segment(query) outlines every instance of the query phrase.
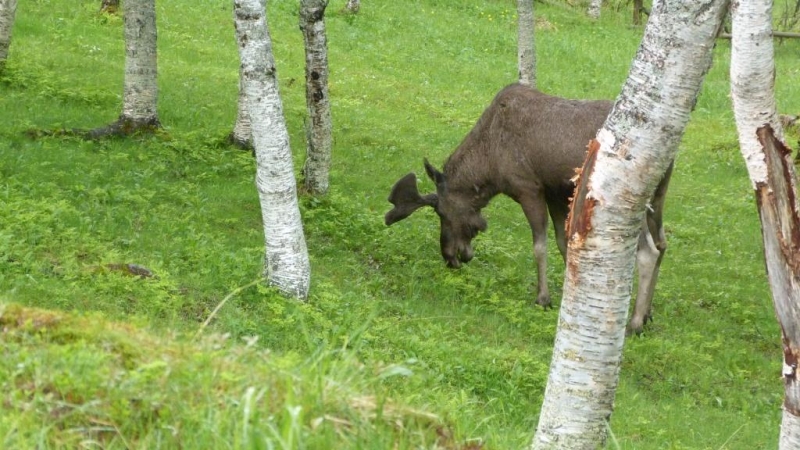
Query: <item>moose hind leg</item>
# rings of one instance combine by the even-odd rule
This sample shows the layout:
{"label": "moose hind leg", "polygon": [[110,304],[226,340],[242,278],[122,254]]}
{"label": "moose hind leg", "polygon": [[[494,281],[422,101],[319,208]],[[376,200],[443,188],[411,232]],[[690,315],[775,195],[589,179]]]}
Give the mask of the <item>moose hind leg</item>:
{"label": "moose hind leg", "polygon": [[538,276],[538,291],[536,303],[546,308],[551,307],[551,301],[547,283],[547,236],[548,216],[546,203],[543,195],[539,195],[528,198],[524,201],[520,201],[524,212],[532,231],[533,239],[534,254],[536,261]]}
{"label": "moose hind leg", "polygon": [[[666,250],[666,241],[662,227],[651,227],[645,222],[639,237],[637,252],[637,265],[639,276],[638,291],[634,310],[628,326],[628,334],[640,334],[646,322],[652,319],[652,301],[662,259]],[[652,230],[657,233],[658,242],[654,241]]]}

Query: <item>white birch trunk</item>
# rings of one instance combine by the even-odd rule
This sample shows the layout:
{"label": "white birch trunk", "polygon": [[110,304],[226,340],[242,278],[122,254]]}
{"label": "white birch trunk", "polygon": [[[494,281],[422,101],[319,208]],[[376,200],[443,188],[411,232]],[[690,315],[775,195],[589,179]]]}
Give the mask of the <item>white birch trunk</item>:
{"label": "white birch trunk", "polygon": [[119,121],[131,123],[135,127],[143,126],[158,127],[157,104],[158,91],[157,80],[157,38],[155,0],[126,0],[123,13],[124,23],[124,34],[126,51],[122,114]]}
{"label": "white birch trunk", "polygon": [[535,28],[534,5],[534,0],[517,0],[518,24],[518,56],[519,82],[530,86],[536,89],[536,70],[535,37],[534,32]]}
{"label": "white birch trunk", "polygon": [[587,13],[590,18],[597,19],[601,16],[600,15],[602,4],[602,0],[590,0],[588,8]]}
{"label": "white birch trunk", "polygon": [[537,430],[532,445],[532,449],[595,449],[603,446],[607,432],[607,423],[612,413],[625,334],[625,325],[631,296],[636,247],[647,203],[675,155],[705,74],[710,66],[716,31],[727,7],[728,0],[654,1],[652,13],[627,80],[607,121],[592,143],[579,182],[568,223],[567,235],[569,244],[563,296],[549,377]]}
{"label": "white birch trunk", "polygon": [[14,23],[17,0],[0,0],[0,70],[4,67],[7,58],[10,45],[13,25]]}
{"label": "white birch trunk", "polygon": [[768,277],[777,318],[781,326],[784,351],[783,373],[785,394],[779,449],[800,449],[800,385],[797,379],[797,366],[800,353],[800,224],[796,194],[796,175],[791,158],[791,152],[783,145],[774,92],[775,73],[772,31],[772,0],[742,0],[732,4],[732,26],[731,89],[741,151],[746,163],[755,194],[761,223]]}
{"label": "white birch trunk", "polygon": [[237,105],[237,114],[236,121],[230,139],[237,146],[243,148],[252,148],[252,134],[248,110],[247,97],[244,88],[244,82],[242,70],[240,66],[239,75],[239,85]]}
{"label": "white birch trunk", "polygon": [[300,0],[300,28],[304,35],[305,52],[306,100],[310,123],[307,132],[307,156],[303,169],[304,187],[310,194],[326,194],[329,187],[329,175],[331,163],[332,135],[331,115],[328,88],[328,71],[327,42],[324,15],[329,0]]}
{"label": "white birch trunk", "polygon": [[288,295],[303,299],[307,297],[310,280],[310,265],[297,198],[297,190],[290,145],[277,84],[276,69],[267,24],[264,0],[234,0],[234,14],[245,88],[257,164],[256,182],[261,204],[266,247],[266,262],[265,275],[269,283]]}
{"label": "white birch trunk", "polygon": [[346,3],[345,10],[348,12],[352,13],[356,13],[359,11],[360,7],[360,0],[348,0],[347,5]]}

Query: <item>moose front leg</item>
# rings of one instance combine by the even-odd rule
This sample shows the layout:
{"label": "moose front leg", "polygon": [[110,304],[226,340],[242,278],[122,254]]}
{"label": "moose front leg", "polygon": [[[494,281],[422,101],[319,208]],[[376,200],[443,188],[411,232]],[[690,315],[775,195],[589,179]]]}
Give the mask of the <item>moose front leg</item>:
{"label": "moose front leg", "polygon": [[666,250],[666,239],[664,235],[663,227],[659,226],[651,222],[649,227],[646,219],[640,234],[637,250],[637,262],[639,277],[638,290],[634,309],[626,334],[640,334],[646,322],[652,319],[652,301],[662,259]]}
{"label": "moose front leg", "polygon": [[546,308],[551,307],[551,301],[547,283],[547,235],[548,217],[547,208],[544,195],[536,195],[519,200],[532,231],[533,241],[534,256],[536,260],[538,280],[538,293],[536,303]]}

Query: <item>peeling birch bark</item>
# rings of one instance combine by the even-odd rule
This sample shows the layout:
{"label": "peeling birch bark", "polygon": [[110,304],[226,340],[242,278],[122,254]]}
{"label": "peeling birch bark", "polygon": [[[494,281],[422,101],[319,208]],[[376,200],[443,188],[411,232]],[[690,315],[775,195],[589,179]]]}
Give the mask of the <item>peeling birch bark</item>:
{"label": "peeling birch bark", "polygon": [[266,254],[265,275],[269,284],[274,286],[284,293],[300,299],[307,298],[310,281],[310,265],[297,198],[297,189],[289,140],[277,84],[276,70],[266,18],[266,0],[234,0],[234,15],[243,76],[257,164],[256,183],[261,205],[265,238]]}
{"label": "peeling birch bark", "polygon": [[758,130],[759,143],[767,164],[767,180],[756,183],[756,199],[761,223],[767,272],[777,318],[781,327],[784,355],[782,374],[785,394],[779,443],[779,449],[786,450],[800,448],[800,383],[798,379],[798,360],[800,356],[800,219],[796,194],[796,174],[792,163],[791,150],[778,139],[770,126],[766,125]]}
{"label": "peeling birch bark", "polygon": [[637,241],[648,201],[673,160],[705,75],[710,66],[715,36],[728,5],[728,0],[656,1],[626,82],[605,124],[592,144],[579,180],[568,224],[567,269],[552,362],[539,422],[532,444],[532,449],[595,449],[604,445],[608,421],[612,413],[625,334],[625,327],[631,295]]}
{"label": "peeling birch bark", "polygon": [[775,71],[772,35],[772,0],[741,0],[732,4],[732,26],[731,88],[740,146],[755,193],[762,231],[767,272],[776,316],[781,327],[784,352],[783,372],[785,395],[779,443],[779,449],[800,449],[800,386],[797,379],[798,356],[800,352],[800,223],[796,193],[797,178],[792,161],[791,152],[784,144],[774,94]]}
{"label": "peeling birch bark", "polygon": [[17,0],[0,0],[0,70],[2,70],[8,57],[8,53],[11,42],[12,31],[15,18],[15,14],[17,5]]}
{"label": "peeling birch bark", "polygon": [[328,88],[328,73],[327,42],[324,15],[329,0],[300,0],[300,28],[303,33],[305,46],[306,103],[310,121],[307,131],[307,155],[303,171],[303,186],[308,193],[319,195],[327,193],[329,186],[329,175],[331,163],[332,137],[331,115]]}
{"label": "peeling birch bark", "polygon": [[536,88],[536,70],[535,37],[534,32],[535,28],[534,7],[534,0],[517,0],[518,28],[518,56],[519,82],[530,86]]}

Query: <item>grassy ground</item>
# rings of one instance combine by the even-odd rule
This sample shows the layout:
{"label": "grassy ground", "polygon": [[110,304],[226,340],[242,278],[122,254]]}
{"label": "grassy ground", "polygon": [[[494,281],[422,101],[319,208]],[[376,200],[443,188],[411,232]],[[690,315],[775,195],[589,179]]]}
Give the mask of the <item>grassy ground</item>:
{"label": "grassy ground", "polygon": [[[531,440],[546,379],[557,313],[530,307],[536,285],[529,230],[519,208],[509,199],[496,199],[485,212],[491,228],[476,241],[476,259],[461,271],[446,270],[439,256],[435,215],[427,210],[388,229],[381,224],[391,184],[410,170],[421,174],[423,156],[439,165],[459,142],[496,92],[516,78],[514,2],[437,0],[364,3],[358,17],[339,13],[345,1],[331,1],[328,19],[335,149],[330,196],[301,200],[313,271],[311,301],[301,306],[259,287],[237,291],[196,343],[189,342],[216,305],[231,292],[257,279],[262,266],[263,242],[251,157],[223,144],[236,116],[237,62],[229,0],[159,2],[159,113],[165,131],[154,137],[88,142],[67,138],[29,139],[25,130],[101,126],[115,120],[121,108],[123,46],[120,18],[97,15],[98,1],[41,0],[20,4],[8,68],[0,83],[0,285],[2,335],[0,429],[2,448],[389,448],[470,448],[522,448]],[[773,316],[761,257],[760,234],[750,185],[738,152],[728,92],[729,43],[721,42],[681,149],[667,204],[668,253],[656,295],[655,320],[643,336],[627,341],[615,413],[610,424],[616,449],[747,449],[776,447],[782,397],[779,332]],[[623,82],[643,30],[628,26],[629,16],[608,11],[595,23],[563,4],[537,4],[538,85],[547,92],[569,97],[614,98]],[[286,116],[298,167],[303,157],[303,53],[294,1],[271,0],[270,19]],[[800,44],[788,41],[776,47],[780,112],[800,113]],[[553,245],[550,280],[556,300],[564,273]],[[114,268],[129,263],[145,266],[158,276],[142,280]]]}

